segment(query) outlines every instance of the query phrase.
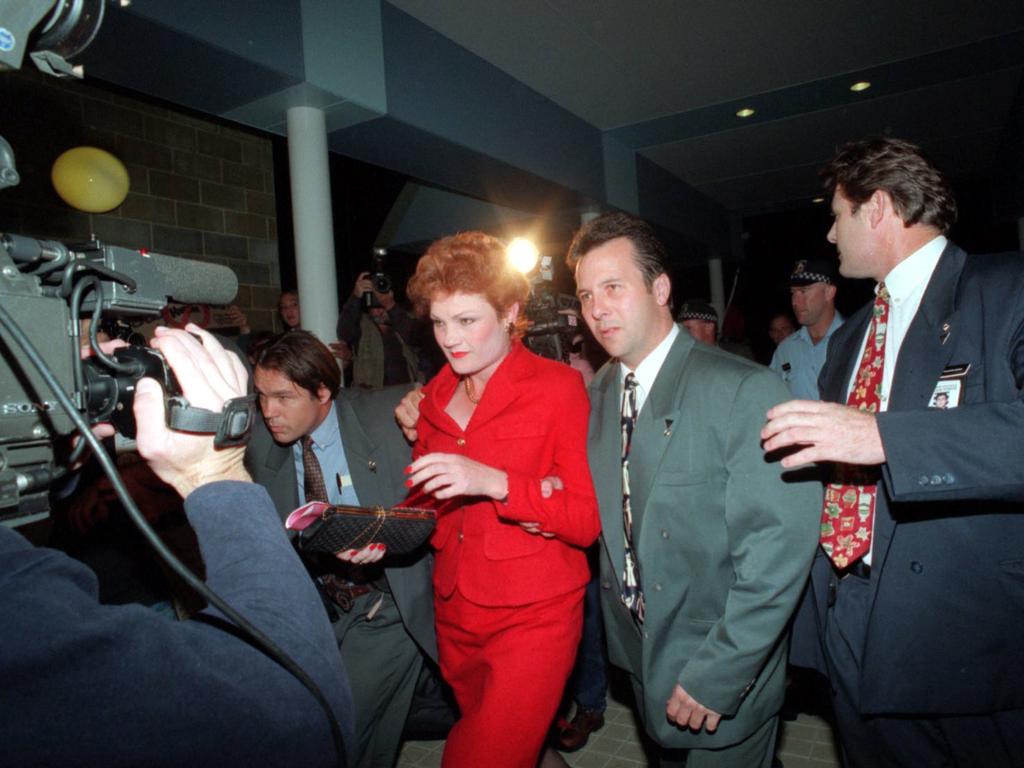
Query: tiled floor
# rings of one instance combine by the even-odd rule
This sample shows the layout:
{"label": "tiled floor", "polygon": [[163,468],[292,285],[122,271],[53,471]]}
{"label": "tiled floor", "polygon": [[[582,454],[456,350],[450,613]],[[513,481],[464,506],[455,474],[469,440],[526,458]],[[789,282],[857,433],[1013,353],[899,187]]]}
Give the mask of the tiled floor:
{"label": "tiled floor", "polygon": [[[645,768],[649,765],[641,745],[633,713],[621,703],[611,699],[606,712],[606,725],[589,740],[586,747],[575,753],[563,755],[573,768]],[[796,721],[783,723],[777,751],[777,755],[785,768],[838,768],[839,762],[835,749],[831,727],[824,721],[814,716],[801,714]],[[420,741],[406,743],[401,754],[397,768],[435,768],[440,766],[444,741]]]}

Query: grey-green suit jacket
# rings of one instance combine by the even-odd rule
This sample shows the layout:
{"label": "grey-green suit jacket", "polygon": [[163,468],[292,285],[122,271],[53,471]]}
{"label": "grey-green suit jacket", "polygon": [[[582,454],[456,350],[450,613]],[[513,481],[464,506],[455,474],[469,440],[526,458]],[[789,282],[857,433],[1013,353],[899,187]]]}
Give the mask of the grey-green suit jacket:
{"label": "grey-green suit jacket", "polygon": [[[395,422],[394,409],[409,387],[400,386],[377,390],[344,389],[340,392],[335,403],[344,448],[354,486],[361,504],[390,506],[405,498],[404,469],[411,459],[411,451]],[[423,651],[436,661],[437,655],[434,625],[432,583],[432,555],[425,547],[413,556],[387,559],[386,577],[406,629]],[[266,429],[262,418],[257,418],[246,454],[246,465],[255,481],[266,487],[283,521],[299,502],[292,447],[277,444]]]}
{"label": "grey-green suit jacket", "polygon": [[[646,620],[640,630],[620,600],[624,559],[620,459],[620,366],[613,361],[599,372],[590,386],[592,405],[588,448],[602,519],[601,600],[612,662],[630,672],[642,688],[641,715],[649,735],[665,748],[719,748],[742,741],[779,710],[783,697],[787,625],[806,580],[817,540],[822,487],[816,481],[786,482],[780,464],[765,461],[758,436],[769,407],[790,398],[785,385],[768,369],[694,340],[683,332],[676,339],[639,414],[631,446],[630,487],[635,543],[646,601]],[[715,734],[680,729],[666,719],[665,706],[677,682],[695,699],[724,716]]]}

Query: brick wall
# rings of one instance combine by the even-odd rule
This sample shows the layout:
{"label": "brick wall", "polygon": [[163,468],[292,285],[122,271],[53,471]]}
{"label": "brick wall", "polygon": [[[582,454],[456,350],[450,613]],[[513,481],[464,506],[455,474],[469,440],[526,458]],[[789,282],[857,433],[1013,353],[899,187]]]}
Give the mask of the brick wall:
{"label": "brick wall", "polygon": [[[27,68],[18,72],[0,72],[0,134],[11,144],[22,181],[18,186],[0,191],[0,230],[74,243],[86,241],[93,234],[103,242],[230,266],[239,278],[240,288],[237,302],[247,313],[253,328],[272,329],[277,322],[276,305],[280,287],[271,142],[259,134],[151,104],[89,82],[57,80]],[[89,214],[72,209],[58,197],[49,180],[52,163],[65,149],[88,144],[110,151],[126,165],[130,176],[130,191],[123,205],[107,214]]]}

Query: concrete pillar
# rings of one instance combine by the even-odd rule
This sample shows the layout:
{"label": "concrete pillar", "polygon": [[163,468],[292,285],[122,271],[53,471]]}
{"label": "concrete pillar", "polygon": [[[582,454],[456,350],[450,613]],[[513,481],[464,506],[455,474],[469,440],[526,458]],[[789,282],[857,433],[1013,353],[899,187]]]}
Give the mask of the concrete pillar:
{"label": "concrete pillar", "polygon": [[709,278],[710,302],[718,314],[719,318],[719,329],[720,331],[724,323],[725,305],[725,292],[723,279],[722,258],[713,255],[708,261]]}
{"label": "concrete pillar", "polygon": [[326,343],[336,340],[336,329],[339,310],[333,234],[333,227],[325,115],[322,110],[310,107],[292,107],[287,110],[287,133],[295,251],[302,326]]}

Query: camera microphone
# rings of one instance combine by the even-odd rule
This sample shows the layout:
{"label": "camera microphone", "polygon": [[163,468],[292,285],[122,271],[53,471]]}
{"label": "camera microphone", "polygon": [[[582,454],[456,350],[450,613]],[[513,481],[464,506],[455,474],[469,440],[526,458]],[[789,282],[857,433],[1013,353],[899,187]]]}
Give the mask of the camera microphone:
{"label": "camera microphone", "polygon": [[153,299],[159,303],[158,310],[165,304],[167,296],[180,303],[226,305],[234,301],[238,290],[238,279],[232,270],[225,266],[183,259],[162,254],[118,248],[107,248],[104,258],[105,266],[135,280],[138,285],[145,287],[146,297],[140,297],[117,285],[113,285],[112,307],[126,307],[139,300]]}

